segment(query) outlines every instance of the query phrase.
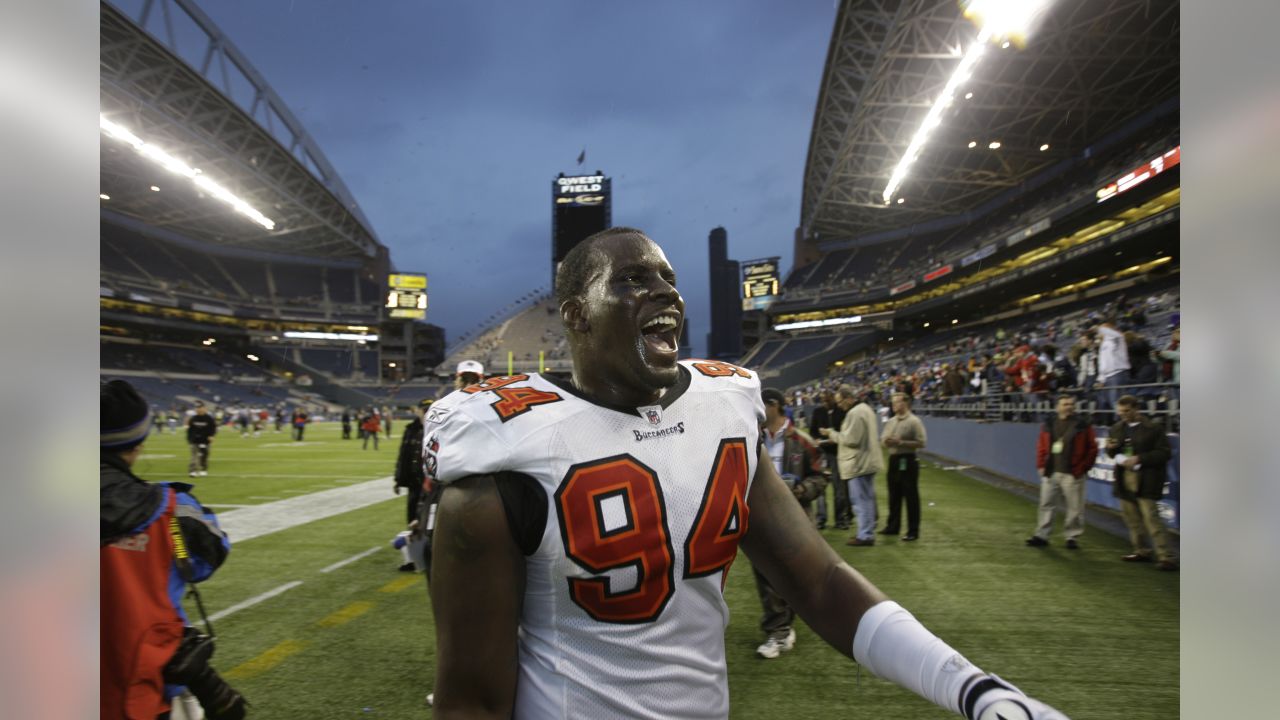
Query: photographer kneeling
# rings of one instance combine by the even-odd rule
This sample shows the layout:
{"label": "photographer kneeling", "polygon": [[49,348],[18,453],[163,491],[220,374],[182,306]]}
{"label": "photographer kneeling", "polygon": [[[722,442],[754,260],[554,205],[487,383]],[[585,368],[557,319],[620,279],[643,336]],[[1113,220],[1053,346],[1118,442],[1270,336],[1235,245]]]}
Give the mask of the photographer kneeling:
{"label": "photographer kneeling", "polygon": [[189,625],[180,600],[187,584],[206,580],[225,559],[230,547],[214,516],[190,494],[191,486],[184,483],[147,483],[131,473],[151,424],[150,408],[129,383],[117,380],[101,384],[101,429],[100,447],[101,685],[100,716],[103,720],[145,720],[170,718],[171,704],[187,685],[211,720],[238,720],[245,716],[246,704],[242,696],[224,682],[208,664],[214,641]]}

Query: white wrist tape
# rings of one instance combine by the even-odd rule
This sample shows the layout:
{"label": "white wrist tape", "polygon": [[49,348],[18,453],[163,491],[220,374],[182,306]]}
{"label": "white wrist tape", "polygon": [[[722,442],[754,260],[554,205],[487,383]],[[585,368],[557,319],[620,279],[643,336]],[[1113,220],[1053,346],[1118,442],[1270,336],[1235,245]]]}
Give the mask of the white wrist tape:
{"label": "white wrist tape", "polygon": [[961,692],[966,682],[982,672],[956,651],[930,632],[909,613],[894,601],[884,601],[874,606],[863,615],[854,636],[853,653],[855,660],[878,677],[895,683],[955,713],[961,713]]}

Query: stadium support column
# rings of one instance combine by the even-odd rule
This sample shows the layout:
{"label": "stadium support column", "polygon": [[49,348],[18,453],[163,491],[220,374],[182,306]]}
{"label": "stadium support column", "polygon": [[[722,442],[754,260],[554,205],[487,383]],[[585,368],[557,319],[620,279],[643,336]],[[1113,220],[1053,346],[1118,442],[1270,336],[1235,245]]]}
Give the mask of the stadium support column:
{"label": "stadium support column", "polygon": [[707,341],[707,358],[734,361],[741,355],[741,304],[738,287],[740,269],[738,261],[727,258],[727,231],[722,227],[716,227],[709,233],[709,256],[711,327]]}

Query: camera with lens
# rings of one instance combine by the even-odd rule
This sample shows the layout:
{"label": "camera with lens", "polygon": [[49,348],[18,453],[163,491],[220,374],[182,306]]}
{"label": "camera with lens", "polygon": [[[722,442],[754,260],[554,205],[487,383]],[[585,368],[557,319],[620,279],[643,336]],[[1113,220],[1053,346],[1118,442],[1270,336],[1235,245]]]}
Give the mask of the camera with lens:
{"label": "camera with lens", "polygon": [[201,633],[195,628],[189,626],[184,629],[184,635],[179,647],[164,668],[164,678],[167,683],[187,686],[199,702],[209,720],[241,720],[246,716],[247,704],[243,696],[226,682],[209,663],[214,651],[214,638]]}

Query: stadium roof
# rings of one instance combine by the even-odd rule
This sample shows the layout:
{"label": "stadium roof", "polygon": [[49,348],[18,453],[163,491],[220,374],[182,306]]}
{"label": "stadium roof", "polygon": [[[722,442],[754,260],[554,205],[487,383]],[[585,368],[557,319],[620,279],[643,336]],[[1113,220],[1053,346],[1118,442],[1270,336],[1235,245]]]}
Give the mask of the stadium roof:
{"label": "stadium roof", "polygon": [[[353,259],[377,257],[380,246],[374,231],[331,164],[264,78],[191,0],[120,0],[101,3],[100,38],[100,96],[104,130],[101,140],[101,188],[104,218],[115,213],[207,243],[322,258]],[[139,150],[138,140],[166,154],[179,172],[175,172]],[[128,133],[128,141],[104,128],[111,122]],[[244,203],[239,213],[232,207],[231,195]],[[230,194],[220,198],[211,181]],[[199,169],[196,177],[184,177],[183,171]]]}
{"label": "stadium roof", "polygon": [[848,239],[964,213],[1065,158],[1078,156],[1090,143],[1152,106],[1179,95],[1179,2],[1175,0],[1054,0],[1025,47],[992,45],[944,114],[888,206],[881,195],[909,144],[979,31],[956,0],[844,0],[836,19],[814,119],[804,180],[801,223],[804,236]]}

